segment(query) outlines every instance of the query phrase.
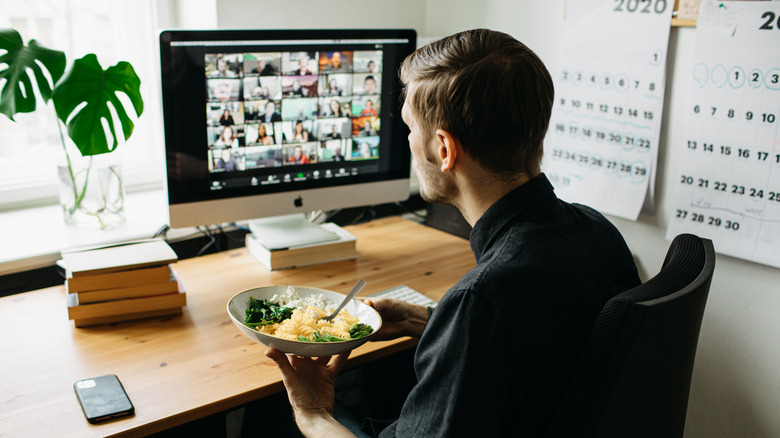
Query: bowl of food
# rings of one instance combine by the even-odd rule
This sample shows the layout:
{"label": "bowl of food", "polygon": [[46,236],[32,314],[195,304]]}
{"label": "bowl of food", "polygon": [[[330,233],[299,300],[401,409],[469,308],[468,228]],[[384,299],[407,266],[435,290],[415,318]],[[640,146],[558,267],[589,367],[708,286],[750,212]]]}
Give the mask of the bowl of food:
{"label": "bowl of food", "polygon": [[371,339],[380,328],[383,321],[375,309],[358,300],[352,299],[332,321],[325,321],[321,318],[330,315],[346,296],[336,292],[317,288],[301,286],[266,286],[239,292],[228,301],[227,310],[231,319],[241,332],[254,341],[282,352],[301,356],[318,357],[340,354],[356,348]]}

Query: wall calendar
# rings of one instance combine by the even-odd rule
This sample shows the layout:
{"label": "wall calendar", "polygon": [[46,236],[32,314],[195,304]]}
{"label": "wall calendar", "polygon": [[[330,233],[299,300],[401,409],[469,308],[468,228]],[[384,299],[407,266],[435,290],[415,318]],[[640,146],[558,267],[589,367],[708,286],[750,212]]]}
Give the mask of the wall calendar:
{"label": "wall calendar", "polygon": [[780,268],[780,128],[780,15],[780,2],[749,2],[705,1],[701,4],[696,33],[696,51],[690,78],[691,97],[687,110],[686,137],[684,143],[671,146],[682,149],[676,180],[675,196],[667,233],[667,239],[686,232],[712,239],[717,252]]}
{"label": "wall calendar", "polygon": [[545,156],[542,167],[561,198],[567,201],[586,204],[602,212],[632,220],[636,220],[644,204],[652,206],[654,181],[663,105],[667,50],[673,0],[580,0],[567,2],[565,31],[557,75],[554,79],[556,98],[545,144]]}

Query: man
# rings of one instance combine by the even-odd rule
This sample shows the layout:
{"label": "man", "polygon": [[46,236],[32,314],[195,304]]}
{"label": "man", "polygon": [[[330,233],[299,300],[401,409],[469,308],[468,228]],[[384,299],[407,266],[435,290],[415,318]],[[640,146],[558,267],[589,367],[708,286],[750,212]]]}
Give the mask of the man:
{"label": "man", "polygon": [[310,162],[309,158],[304,154],[301,146],[295,146],[293,155],[289,158],[288,162],[291,164],[309,164]]}
{"label": "man", "polygon": [[[324,72],[332,73],[337,72],[349,72],[351,69],[351,63],[348,65],[342,57],[342,53],[337,51],[331,53],[330,58],[326,58],[327,60],[325,64],[321,64],[320,70]],[[349,59],[346,60],[349,62]]]}
{"label": "man", "polygon": [[264,59],[258,59],[256,68],[252,70],[253,73],[257,73],[261,76],[267,76],[276,75],[276,71],[275,67]]}
{"label": "man", "polygon": [[274,101],[269,100],[266,104],[264,112],[262,116],[262,120],[267,123],[281,121],[281,115],[276,110],[276,105]]}
{"label": "man", "polygon": [[[537,55],[507,34],[485,30],[475,30],[459,33],[419,49],[406,60],[400,71],[406,94],[402,115],[410,129],[409,142],[423,199],[456,206],[473,228],[470,240],[477,264],[447,292],[434,310],[392,299],[366,299],[381,315],[384,323],[375,340],[407,336],[419,338],[414,364],[417,380],[401,410],[400,417],[382,430],[380,436],[504,436],[537,437],[545,434],[583,345],[601,307],[611,297],[640,283],[631,254],[616,228],[593,209],[560,201],[540,169],[542,146],[553,102],[552,79]],[[285,355],[271,348],[265,353],[279,365],[299,429],[307,436],[350,436],[351,432],[333,418],[335,377],[347,358],[341,354],[328,366],[328,358],[309,359]],[[374,432],[384,425],[372,422]]]}
{"label": "man", "polygon": [[220,56],[217,60],[217,69],[213,71],[209,74],[209,77],[226,78],[232,78],[236,77],[236,73],[230,70],[226,60]]}
{"label": "man", "polygon": [[364,79],[363,92],[363,94],[375,94],[376,92],[376,81],[374,77],[370,75]]}

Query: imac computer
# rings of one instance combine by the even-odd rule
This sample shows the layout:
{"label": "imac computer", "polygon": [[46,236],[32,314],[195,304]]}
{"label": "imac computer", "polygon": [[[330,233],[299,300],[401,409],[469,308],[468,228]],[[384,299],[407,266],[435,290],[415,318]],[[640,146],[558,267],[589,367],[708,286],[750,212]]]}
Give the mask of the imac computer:
{"label": "imac computer", "polygon": [[402,89],[397,73],[402,60],[416,48],[416,33],[410,29],[351,30],[243,30],[163,31],[160,35],[162,89],[170,226],[175,228],[226,223],[266,217],[378,204],[404,200],[409,197],[410,157],[406,128],[401,119]]}

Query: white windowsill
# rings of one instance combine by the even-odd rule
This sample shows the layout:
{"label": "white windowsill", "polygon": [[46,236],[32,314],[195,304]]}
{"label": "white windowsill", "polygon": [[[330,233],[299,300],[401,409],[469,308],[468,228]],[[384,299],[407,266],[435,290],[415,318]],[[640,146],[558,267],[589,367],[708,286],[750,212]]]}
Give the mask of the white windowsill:
{"label": "white windowsill", "polygon": [[166,196],[161,188],[143,192],[128,194],[125,202],[126,223],[110,230],[90,229],[79,228],[65,225],[60,205],[55,205],[5,212],[0,212],[0,227],[3,231],[3,242],[0,246],[0,276],[54,265],[60,257],[60,251],[67,248],[116,242],[151,237],[163,226],[168,223],[169,219]]}
{"label": "white windowsill", "polygon": [[[2,230],[2,240],[0,244],[0,276],[52,266],[60,259],[60,252],[64,249],[153,237],[156,232],[169,222],[168,204],[164,189],[158,188],[151,190],[133,193],[126,195],[126,223],[112,230],[86,229],[65,225],[59,204],[9,211],[0,213],[0,230]],[[175,240],[178,236],[191,234],[198,231],[194,229],[176,229],[168,233],[168,237]],[[413,171],[410,194],[419,194],[419,183]]]}

